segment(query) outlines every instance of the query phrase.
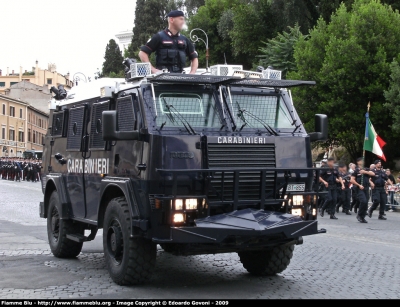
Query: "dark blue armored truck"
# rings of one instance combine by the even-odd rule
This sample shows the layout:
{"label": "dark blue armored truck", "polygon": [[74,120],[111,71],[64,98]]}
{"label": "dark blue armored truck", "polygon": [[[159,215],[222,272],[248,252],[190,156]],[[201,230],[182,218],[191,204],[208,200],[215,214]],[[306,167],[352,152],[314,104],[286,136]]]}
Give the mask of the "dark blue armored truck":
{"label": "dark blue armored truck", "polygon": [[235,71],[229,75],[220,73],[197,75],[164,73],[157,75],[146,75],[150,68],[144,63],[132,63],[125,79],[101,79],[77,86],[67,93],[62,87],[53,89],[55,96],[50,103],[50,127],[45,139],[42,183],[44,199],[40,204],[40,217],[46,218],[49,243],[54,256],[62,258],[76,257],[81,251],[83,243],[94,239],[99,229],[102,229],[105,262],[110,275],[118,285],[137,284],[148,280],[155,267],[157,245],[173,255],[193,255],[237,252],[246,271],[256,275],[271,275],[284,271],[289,264],[295,245],[302,244],[304,236],[326,232],[317,228],[317,194],[313,187],[314,180],[318,180],[319,171],[312,168],[311,142],[327,139],[327,116],[316,114],[316,132],[307,133],[293,105],[290,87],[314,85],[309,81],[293,81],[267,78],[252,72]]}

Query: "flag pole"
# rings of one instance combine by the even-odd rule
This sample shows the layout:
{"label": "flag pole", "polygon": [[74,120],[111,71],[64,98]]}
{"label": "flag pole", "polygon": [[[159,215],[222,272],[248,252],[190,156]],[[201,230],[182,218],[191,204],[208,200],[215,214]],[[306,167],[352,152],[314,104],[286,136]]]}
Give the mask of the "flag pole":
{"label": "flag pole", "polygon": [[[363,150],[363,166],[365,169],[365,152],[366,154],[365,147],[365,140],[367,139],[368,135],[368,123],[369,115],[370,105],[370,101],[367,106],[367,112],[365,116],[366,118],[366,130],[364,135]],[[362,174],[361,181],[362,186],[363,184],[364,174]]]}

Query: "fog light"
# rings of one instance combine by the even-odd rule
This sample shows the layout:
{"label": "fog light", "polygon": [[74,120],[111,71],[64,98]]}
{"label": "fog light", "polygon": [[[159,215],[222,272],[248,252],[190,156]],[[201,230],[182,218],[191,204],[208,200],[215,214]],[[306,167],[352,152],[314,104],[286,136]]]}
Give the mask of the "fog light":
{"label": "fog light", "polygon": [[302,216],[302,209],[292,209],[291,212],[292,215]]}
{"label": "fog light", "polygon": [[187,210],[196,210],[197,208],[197,199],[186,199],[185,204],[186,211]]}
{"label": "fog light", "polygon": [[303,204],[303,195],[293,195],[292,198],[292,205],[294,206],[298,206]]}
{"label": "fog light", "polygon": [[173,219],[174,223],[183,223],[184,221],[184,215],[181,213],[176,213],[178,214],[174,214],[174,218]]}
{"label": "fog light", "polygon": [[183,200],[181,199],[176,199],[175,202],[175,210],[183,210]]}
{"label": "fog light", "polygon": [[316,211],[315,207],[312,211],[312,215],[315,216],[316,215]]}

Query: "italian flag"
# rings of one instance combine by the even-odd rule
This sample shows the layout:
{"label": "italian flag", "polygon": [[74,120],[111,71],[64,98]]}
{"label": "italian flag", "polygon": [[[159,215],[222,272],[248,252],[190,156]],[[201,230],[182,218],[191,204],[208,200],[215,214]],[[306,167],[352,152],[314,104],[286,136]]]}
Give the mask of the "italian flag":
{"label": "italian flag", "polygon": [[364,145],[364,150],[372,152],[383,160],[386,161],[386,159],[382,149],[386,144],[378,135],[375,130],[369,118],[369,116],[365,116],[367,117],[366,128],[365,138]]}

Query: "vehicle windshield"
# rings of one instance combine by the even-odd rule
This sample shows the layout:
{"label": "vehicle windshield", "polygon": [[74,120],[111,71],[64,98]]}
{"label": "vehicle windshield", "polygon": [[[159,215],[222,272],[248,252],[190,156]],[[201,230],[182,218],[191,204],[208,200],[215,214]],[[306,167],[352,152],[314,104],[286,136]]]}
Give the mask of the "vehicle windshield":
{"label": "vehicle windshield", "polygon": [[193,128],[220,128],[222,121],[215,99],[214,99],[212,91],[203,90],[186,92],[174,90],[159,89],[155,88],[156,103],[157,111],[157,116],[156,120],[157,126],[170,127],[182,127],[182,118],[188,122]]}
{"label": "vehicle windshield", "polygon": [[243,129],[255,128],[264,129],[263,122],[276,129],[293,128],[293,120],[290,113],[281,97],[278,95],[269,95],[260,93],[232,92],[231,91],[233,115],[237,124],[246,123]]}

